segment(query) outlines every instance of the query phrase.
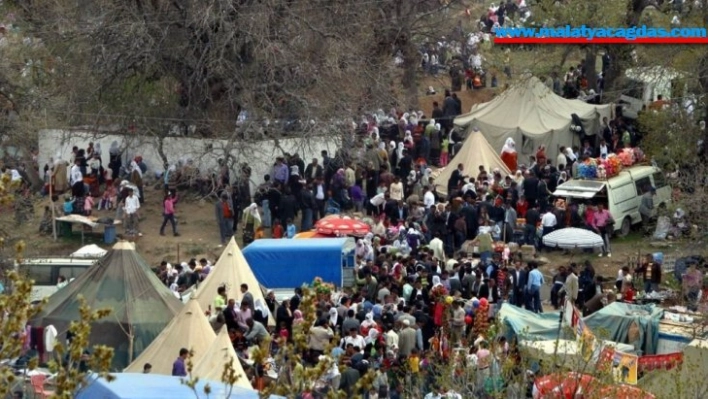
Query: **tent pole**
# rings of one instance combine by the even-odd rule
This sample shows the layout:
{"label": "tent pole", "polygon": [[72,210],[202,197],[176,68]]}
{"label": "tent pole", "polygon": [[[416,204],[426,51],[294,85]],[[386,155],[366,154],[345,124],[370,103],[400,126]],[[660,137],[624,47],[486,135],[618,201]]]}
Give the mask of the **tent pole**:
{"label": "tent pole", "polygon": [[128,362],[129,366],[133,361],[134,340],[133,329],[131,324],[129,327],[129,335],[128,333],[129,341],[129,345]]}

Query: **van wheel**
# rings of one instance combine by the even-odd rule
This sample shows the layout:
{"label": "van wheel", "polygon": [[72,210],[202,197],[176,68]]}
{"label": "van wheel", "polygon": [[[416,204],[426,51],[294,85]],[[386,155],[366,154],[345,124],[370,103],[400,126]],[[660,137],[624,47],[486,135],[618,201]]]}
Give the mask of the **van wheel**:
{"label": "van wheel", "polygon": [[631,220],[629,217],[625,217],[622,222],[621,228],[618,235],[621,237],[625,237],[626,236],[630,233],[631,229]]}

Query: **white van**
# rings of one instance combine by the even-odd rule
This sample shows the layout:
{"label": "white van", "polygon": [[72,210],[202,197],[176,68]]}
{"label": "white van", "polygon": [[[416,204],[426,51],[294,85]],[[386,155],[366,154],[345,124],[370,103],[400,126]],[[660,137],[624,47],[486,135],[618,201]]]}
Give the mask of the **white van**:
{"label": "white van", "polygon": [[23,259],[21,263],[17,266],[17,270],[20,275],[34,281],[31,297],[32,302],[39,301],[54,294],[58,290],[57,284],[59,276],[63,276],[67,282],[70,282],[85,272],[99,260],[94,259],[67,257],[68,258],[35,258]]}
{"label": "white van", "polygon": [[605,180],[600,179],[582,180],[571,179],[559,186],[553,194],[557,197],[572,199],[585,200],[592,202],[601,202],[606,204],[615,222],[615,233],[623,236],[629,233],[632,225],[641,222],[641,217],[638,211],[641,201],[641,197],[647,188],[656,187],[656,195],[654,199],[654,214],[660,208],[664,208],[671,200],[672,191],[663,172],[659,168],[652,166],[634,166],[623,170],[618,175]]}

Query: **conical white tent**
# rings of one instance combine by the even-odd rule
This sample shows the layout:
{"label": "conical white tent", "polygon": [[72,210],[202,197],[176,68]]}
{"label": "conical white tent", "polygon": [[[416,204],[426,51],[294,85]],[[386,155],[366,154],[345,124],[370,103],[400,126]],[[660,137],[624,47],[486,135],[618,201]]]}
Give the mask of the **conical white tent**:
{"label": "conical white tent", "polygon": [[[242,297],[240,290],[240,284],[245,283],[248,287],[250,292],[253,296],[255,302],[260,300],[265,306],[265,299],[260,285],[234,238],[232,237],[206,279],[201,283],[192,297],[198,302],[203,310],[207,311],[212,303],[217,294],[217,291],[220,286],[225,286],[227,290],[227,297],[240,301]],[[274,315],[270,314],[268,324],[270,326],[275,326]]]}
{"label": "conical white tent", "polygon": [[174,318],[145,350],[126,368],[123,372],[142,372],[144,364],[149,362],[152,366],[152,372],[156,374],[171,375],[172,371],[172,366],[179,354],[181,347],[193,351],[195,361],[199,361],[216,338],[212,327],[199,304],[194,300],[190,300]]}
{"label": "conical white tent", "polygon": [[530,77],[502,93],[491,101],[473,106],[470,112],[457,117],[454,122],[456,126],[466,128],[479,128],[497,153],[500,152],[507,138],[512,138],[515,142],[521,164],[521,155],[533,155],[539,145],[546,145],[546,155],[554,162],[560,146],[570,146],[579,143],[578,135],[569,131],[572,123],[571,115],[576,113],[582,121],[587,135],[594,135],[598,131],[603,117],[611,118],[612,108],[610,104],[595,105],[586,103],[580,100],[569,100],[557,95],[536,77]]}
{"label": "conical white tent", "polygon": [[226,364],[230,363],[235,372],[238,377],[235,386],[244,388],[253,389],[244,371],[228,335],[227,329],[223,327],[214,341],[206,351],[204,356],[195,364],[191,374],[200,379],[222,381],[222,375]]}
{"label": "conical white tent", "polygon": [[491,172],[495,169],[499,169],[503,176],[510,175],[511,173],[506,165],[494,150],[481,132],[473,130],[469,134],[460,150],[444,169],[439,173],[435,179],[437,184],[436,191],[443,195],[447,195],[447,183],[459,163],[464,164],[464,169],[463,174],[471,176],[476,176],[480,166],[484,166],[487,171]]}

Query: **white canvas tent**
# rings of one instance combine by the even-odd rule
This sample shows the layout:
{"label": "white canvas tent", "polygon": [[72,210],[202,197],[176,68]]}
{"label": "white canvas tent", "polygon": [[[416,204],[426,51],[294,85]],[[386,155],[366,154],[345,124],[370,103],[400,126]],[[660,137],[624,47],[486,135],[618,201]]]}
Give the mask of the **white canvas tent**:
{"label": "white canvas tent", "polygon": [[208,380],[221,381],[225,365],[230,362],[238,378],[234,386],[250,389],[252,388],[235,351],[228,335],[227,329],[223,327],[213,342],[206,351],[204,355],[195,365],[192,371],[193,375],[201,380],[204,379]]}
{"label": "white canvas tent", "polygon": [[108,252],[95,244],[91,244],[82,247],[75,252],[71,254],[71,257],[86,258],[101,258]]}
{"label": "white canvas tent", "polygon": [[571,115],[576,113],[582,121],[587,135],[594,135],[598,131],[603,117],[611,118],[611,104],[597,105],[589,104],[579,100],[569,100],[555,94],[536,77],[530,77],[524,81],[503,92],[490,102],[474,105],[469,113],[457,117],[454,122],[456,126],[464,128],[479,128],[497,153],[500,152],[507,138],[511,138],[515,141],[520,164],[525,163],[528,155],[534,155],[539,145],[545,145],[548,158],[554,163],[560,146],[579,144],[579,136],[570,131]]}
{"label": "white canvas tent", "polygon": [[452,173],[460,163],[464,165],[464,169],[463,173],[470,176],[476,176],[479,170],[479,166],[484,166],[487,171],[491,173],[495,169],[499,169],[503,176],[512,174],[500,157],[499,153],[493,149],[491,145],[480,131],[473,129],[465,140],[463,145],[455,156],[443,170],[439,173],[435,179],[437,183],[436,191],[443,195],[447,195],[447,183]]}
{"label": "white canvas tent", "polygon": [[[226,286],[227,292],[227,298],[234,298],[239,302],[243,296],[240,290],[240,286],[243,282],[248,286],[249,292],[253,295],[254,301],[261,301],[265,306],[265,299],[260,285],[233,236],[225,248],[220,257],[207,277],[199,286],[196,291],[192,296],[199,304],[204,311],[207,311],[217,294],[217,291],[220,286]],[[274,314],[269,315],[268,326],[275,326]]]}
{"label": "white canvas tent", "polygon": [[152,373],[164,375],[172,375],[172,366],[179,354],[180,349],[184,348],[194,351],[194,359],[198,362],[216,338],[214,331],[198,302],[190,300],[174,318],[145,350],[123,371],[137,373],[143,372],[144,363],[150,363],[152,367]]}

